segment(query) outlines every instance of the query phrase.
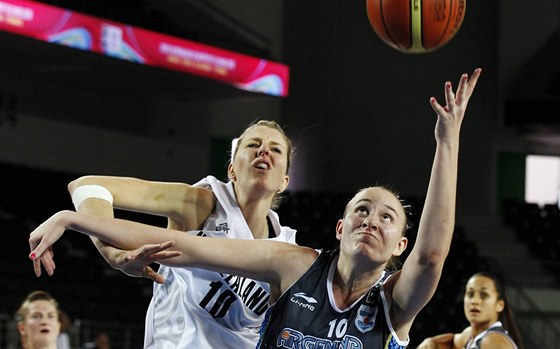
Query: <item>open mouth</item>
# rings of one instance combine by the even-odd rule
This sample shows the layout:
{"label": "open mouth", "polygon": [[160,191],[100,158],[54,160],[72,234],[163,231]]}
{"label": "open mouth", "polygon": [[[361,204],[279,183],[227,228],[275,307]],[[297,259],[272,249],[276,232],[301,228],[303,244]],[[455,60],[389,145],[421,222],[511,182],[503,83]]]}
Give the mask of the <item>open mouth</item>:
{"label": "open mouth", "polygon": [[255,168],[264,170],[268,170],[270,169],[270,165],[267,162],[263,161],[259,161],[254,164],[254,166]]}

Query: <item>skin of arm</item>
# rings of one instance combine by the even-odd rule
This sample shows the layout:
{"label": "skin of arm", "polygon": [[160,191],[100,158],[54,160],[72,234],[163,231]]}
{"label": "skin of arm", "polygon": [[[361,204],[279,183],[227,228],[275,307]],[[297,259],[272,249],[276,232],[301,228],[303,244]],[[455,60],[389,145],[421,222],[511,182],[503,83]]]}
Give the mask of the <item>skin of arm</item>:
{"label": "skin of arm", "polygon": [[449,333],[445,333],[443,334],[437,335],[433,337],[426,338],[416,349],[462,349],[462,347],[455,346],[455,338],[459,334]]}
{"label": "skin of arm", "polygon": [[441,106],[433,97],[429,100],[438,117],[435,129],[436,149],[425,203],[418,230],[418,236],[414,247],[404,263],[402,269],[393,280],[389,279],[388,288],[392,295],[391,316],[394,320],[393,324],[397,333],[408,333],[415,317],[431,298],[436,288],[440,278],[444,262],[450,247],[454,225],[460,126],[462,122],[469,98],[472,94],[481,71],[477,68],[471,78],[466,74],[462,75],[455,95],[450,82],[445,83],[445,107]]}
{"label": "skin of arm", "polygon": [[[78,212],[93,216],[114,218],[113,207],[121,209],[168,217],[168,229],[184,230],[191,230],[200,228],[215,206],[215,198],[211,191],[181,183],[154,182],[128,177],[90,176],[84,176],[68,184],[68,190],[71,195],[79,186],[95,184],[107,188],[113,197],[113,205],[106,201],[95,198],[89,198],[83,201],[77,209]],[[95,237],[91,237],[96,248],[111,267],[118,269],[131,276],[145,276],[159,283],[164,282],[164,279],[147,266],[147,262],[152,261],[157,257],[163,258],[163,254],[149,256],[148,252],[153,253],[161,252],[168,245],[152,246],[147,246],[131,253],[117,248]]]}
{"label": "skin of arm", "polygon": [[294,283],[312,264],[319,253],[313,249],[286,243],[263,240],[245,240],[198,237],[175,230],[166,229],[120,219],[90,216],[70,211],[61,211],[51,217],[32,232],[29,240],[31,251],[30,257],[33,261],[36,276],[40,276],[42,263],[49,275],[53,273],[52,253],[48,253],[55,242],[61,237],[65,230],[77,231],[102,240],[121,249],[133,250],[147,244],[158,244],[168,241],[174,241],[176,250],[182,252],[180,255],[160,261],[163,264],[175,267],[193,267],[229,273],[267,282],[271,285],[271,301]]}
{"label": "skin of arm", "polygon": [[503,334],[499,333],[489,333],[480,341],[480,349],[514,349],[511,343]]}
{"label": "skin of arm", "polygon": [[67,186],[71,195],[78,186],[94,184],[107,188],[113,197],[113,207],[120,209],[167,217],[169,221],[168,228],[186,231],[200,228],[206,219],[213,211],[216,200],[213,194],[210,190],[199,188],[186,184],[148,181],[131,177],[85,176],[72,182]]}

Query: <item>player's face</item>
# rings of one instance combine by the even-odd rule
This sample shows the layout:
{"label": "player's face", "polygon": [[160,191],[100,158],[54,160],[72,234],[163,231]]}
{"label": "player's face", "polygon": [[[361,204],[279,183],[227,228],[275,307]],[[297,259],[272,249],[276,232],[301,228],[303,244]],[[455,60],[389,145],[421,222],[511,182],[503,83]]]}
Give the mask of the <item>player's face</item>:
{"label": "player's face", "polygon": [[339,221],[337,227],[337,237],[341,243],[341,250],[347,253],[368,255],[370,259],[380,263],[386,263],[392,255],[400,255],[406,247],[407,240],[403,235],[406,218],[402,205],[393,193],[383,188],[377,187],[372,187],[359,192],[347,205],[344,218]]}
{"label": "player's face", "polygon": [[234,162],[229,169],[231,179],[235,181],[237,186],[244,187],[250,189],[261,189],[273,192],[273,193],[284,190],[288,183],[287,171],[289,151],[288,146],[282,134],[278,131],[272,128],[264,126],[258,126],[246,132],[237,146],[237,150],[234,158]]}
{"label": "player's face", "polygon": [[33,302],[29,306],[29,312],[22,323],[18,324],[18,328],[21,335],[26,341],[35,345],[34,347],[45,347],[48,345],[52,346],[53,343],[55,343],[60,332],[60,324],[57,311],[55,307],[51,302],[44,300],[38,300]]}
{"label": "player's face", "polygon": [[470,278],[466,286],[466,290],[464,298],[464,310],[466,318],[469,322],[486,328],[499,319],[499,313],[504,309],[504,301],[498,299],[498,293],[493,280],[484,276],[475,276]]}

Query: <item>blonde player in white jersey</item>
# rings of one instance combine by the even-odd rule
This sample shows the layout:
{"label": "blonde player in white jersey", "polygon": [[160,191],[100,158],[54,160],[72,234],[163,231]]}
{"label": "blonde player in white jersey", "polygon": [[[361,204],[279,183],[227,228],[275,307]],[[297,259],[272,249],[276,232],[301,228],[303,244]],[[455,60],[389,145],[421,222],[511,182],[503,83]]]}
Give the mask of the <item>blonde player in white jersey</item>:
{"label": "blonde player in white jersey", "polygon": [[[295,243],[295,231],[280,225],[277,214],[271,210],[277,203],[277,194],[285,190],[289,181],[288,172],[292,155],[292,143],[277,122],[262,120],[249,126],[239,138],[232,150],[232,160],[228,167],[229,183],[223,183],[210,175],[195,185],[146,181],[134,178],[95,176],[84,176],[68,184],[77,212],[98,216],[113,217],[113,207],[123,209],[168,217],[168,228],[185,231],[192,234],[235,239],[261,239],[266,238]],[[254,348],[258,339],[258,330],[268,305],[269,288],[266,283],[194,268],[173,268],[161,266],[157,274],[149,267],[149,263],[163,256],[175,256],[174,252],[167,251],[169,244],[145,246],[146,241],[136,241],[129,248],[135,251],[123,251],[94,238],[95,245],[110,265],[130,275],[148,277],[154,280],[154,292],[146,317],[145,348]]]}

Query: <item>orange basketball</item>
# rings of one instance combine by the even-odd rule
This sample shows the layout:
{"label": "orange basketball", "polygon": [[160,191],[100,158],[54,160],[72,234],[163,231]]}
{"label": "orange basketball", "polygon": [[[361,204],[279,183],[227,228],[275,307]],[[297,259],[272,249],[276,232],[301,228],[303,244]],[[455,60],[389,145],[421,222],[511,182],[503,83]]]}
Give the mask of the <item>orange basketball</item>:
{"label": "orange basketball", "polygon": [[444,45],[451,40],[461,27],[465,15],[466,5],[466,0],[366,0],[367,13],[369,21],[377,35],[388,45],[402,52],[409,53],[424,53],[432,51]]}

